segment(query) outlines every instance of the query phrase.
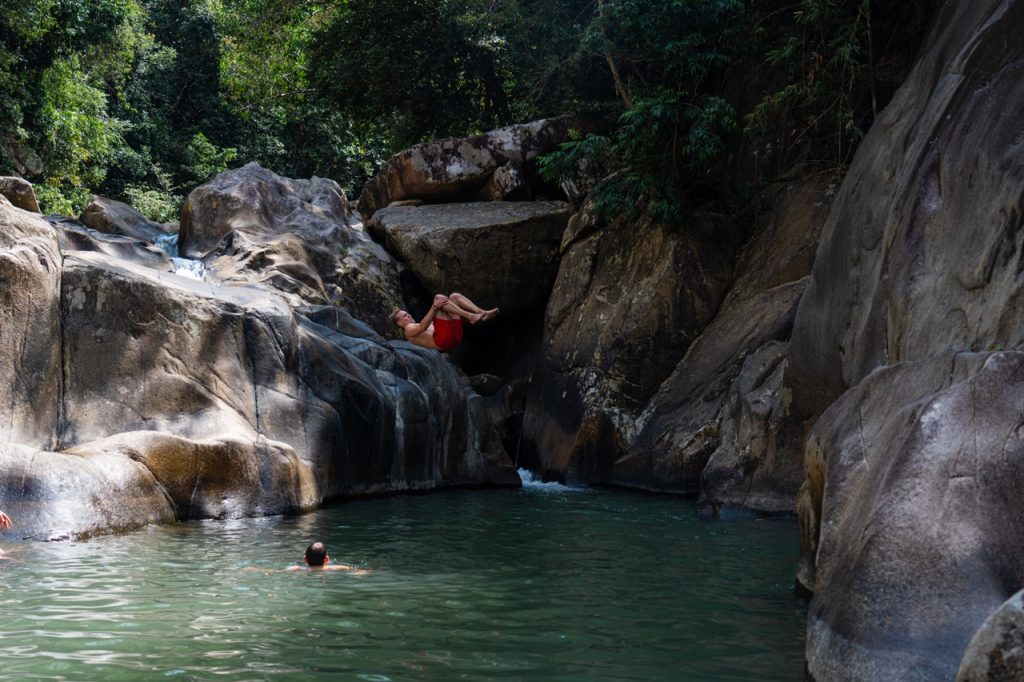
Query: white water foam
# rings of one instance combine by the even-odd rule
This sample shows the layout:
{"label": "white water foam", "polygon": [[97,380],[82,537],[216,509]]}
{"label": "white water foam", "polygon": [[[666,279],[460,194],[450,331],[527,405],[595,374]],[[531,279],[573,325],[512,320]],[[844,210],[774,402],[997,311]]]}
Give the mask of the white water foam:
{"label": "white water foam", "polygon": [[578,488],[573,488],[557,482],[543,482],[539,477],[535,477],[532,472],[523,468],[516,470],[522,482],[522,487],[525,489],[536,490],[548,492],[564,492],[574,490],[581,490]]}
{"label": "white water foam", "polygon": [[177,257],[172,257],[172,261],[174,265],[174,272],[178,275],[195,279],[200,281],[204,280],[206,269],[202,261],[188,259]]}
{"label": "white water foam", "polygon": [[154,245],[161,249],[171,258],[174,268],[173,272],[178,275],[202,281],[205,276],[206,268],[202,261],[184,258],[180,257],[178,241],[178,234],[165,234],[157,237],[154,241]]}

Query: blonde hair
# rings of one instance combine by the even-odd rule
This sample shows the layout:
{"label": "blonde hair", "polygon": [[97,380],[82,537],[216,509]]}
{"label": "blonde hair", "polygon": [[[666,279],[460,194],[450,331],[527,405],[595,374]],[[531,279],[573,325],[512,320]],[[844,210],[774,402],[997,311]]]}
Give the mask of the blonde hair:
{"label": "blonde hair", "polygon": [[400,312],[403,310],[399,308],[395,308],[390,315],[391,320],[392,319],[393,323],[398,324],[397,317]]}

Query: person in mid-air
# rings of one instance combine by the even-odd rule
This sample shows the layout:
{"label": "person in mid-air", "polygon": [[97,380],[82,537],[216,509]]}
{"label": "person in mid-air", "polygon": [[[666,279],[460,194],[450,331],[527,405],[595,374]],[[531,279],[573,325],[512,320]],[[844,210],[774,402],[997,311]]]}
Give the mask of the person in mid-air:
{"label": "person in mid-air", "polygon": [[447,296],[438,293],[434,298],[433,305],[421,321],[417,322],[407,311],[399,309],[392,312],[392,318],[402,330],[407,340],[420,346],[446,352],[458,346],[463,337],[463,318],[472,324],[494,318],[499,312],[498,308],[486,310],[481,308],[468,298],[460,293],[452,293]]}

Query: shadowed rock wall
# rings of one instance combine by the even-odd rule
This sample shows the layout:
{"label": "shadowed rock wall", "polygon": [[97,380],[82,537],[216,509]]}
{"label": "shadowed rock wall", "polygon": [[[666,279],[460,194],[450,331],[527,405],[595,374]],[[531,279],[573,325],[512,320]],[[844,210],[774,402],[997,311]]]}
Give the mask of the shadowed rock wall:
{"label": "shadowed rock wall", "polygon": [[1021,274],[1024,270],[1024,167],[1019,120],[1024,100],[1024,52],[1019,47],[1024,1],[943,2],[917,65],[860,146],[826,223],[811,279],[795,320],[785,384],[794,425],[814,426],[806,450],[807,477],[799,500],[802,538],[801,584],[814,592],[808,623],[808,670],[818,679],[952,679],[968,642],[987,614],[1024,585],[1024,568],[1017,550],[1024,541],[1020,487],[1020,358],[1017,352],[1024,340]]}

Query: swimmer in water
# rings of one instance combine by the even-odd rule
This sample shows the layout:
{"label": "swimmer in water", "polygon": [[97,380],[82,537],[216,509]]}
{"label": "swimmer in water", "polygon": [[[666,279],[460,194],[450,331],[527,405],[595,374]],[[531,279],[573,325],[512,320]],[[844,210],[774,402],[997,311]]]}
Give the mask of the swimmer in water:
{"label": "swimmer in water", "polygon": [[351,571],[362,574],[366,572],[349,565],[343,564],[330,564],[330,559],[325,546],[322,542],[314,542],[307,547],[305,552],[304,559],[308,567],[298,566],[292,566],[286,569],[290,571],[313,570],[336,571]]}

